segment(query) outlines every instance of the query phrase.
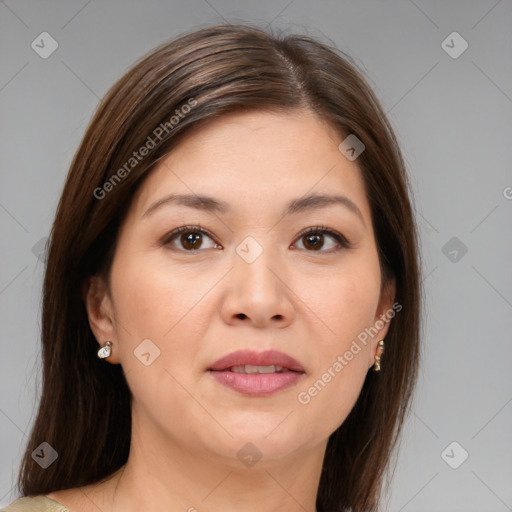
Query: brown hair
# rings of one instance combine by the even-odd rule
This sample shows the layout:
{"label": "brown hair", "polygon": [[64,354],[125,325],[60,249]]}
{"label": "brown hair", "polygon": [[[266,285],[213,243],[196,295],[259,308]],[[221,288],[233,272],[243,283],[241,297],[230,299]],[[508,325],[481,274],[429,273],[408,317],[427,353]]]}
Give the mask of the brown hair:
{"label": "brown hair", "polygon": [[[390,323],[381,373],[369,371],[358,399],[346,420],[329,438],[317,498],[318,511],[374,511],[378,507],[384,476],[400,433],[416,379],[419,358],[420,292],[418,241],[404,164],[395,136],[376,97],[351,58],[335,48],[304,35],[275,36],[252,26],[227,24],[207,27],[163,44],[143,58],[115,83],[99,106],[75,156],[62,193],[50,237],[43,291],[42,330],[43,383],[39,407],[20,469],[17,487],[24,497],[94,483],[118,470],[128,459],[131,431],[131,395],[121,365],[105,365],[96,356],[98,344],[90,328],[81,292],[85,278],[98,273],[108,276],[119,229],[135,192],[158,161],[168,153],[184,135],[202,123],[237,110],[287,111],[307,108],[334,126],[341,135],[355,134],[365,145],[365,150],[357,159],[369,199],[384,283],[390,276],[396,279],[396,301],[404,308]],[[39,467],[30,454],[44,440],[58,452],[58,459],[46,469]],[[143,158],[131,160],[150,139],[156,146]]]}

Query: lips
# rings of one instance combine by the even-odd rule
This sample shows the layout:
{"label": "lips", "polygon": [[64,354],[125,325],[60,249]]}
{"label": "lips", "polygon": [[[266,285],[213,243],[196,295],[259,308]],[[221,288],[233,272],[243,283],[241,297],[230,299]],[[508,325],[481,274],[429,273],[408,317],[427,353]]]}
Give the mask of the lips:
{"label": "lips", "polygon": [[298,361],[284,353],[273,350],[259,352],[248,350],[242,350],[227,355],[218,360],[210,367],[208,372],[215,381],[237,393],[251,397],[267,397],[295,385],[305,377],[305,370]]}
{"label": "lips", "polygon": [[249,350],[241,350],[229,354],[221,358],[211,365],[209,370],[214,371],[229,371],[233,368],[247,366],[251,367],[272,366],[277,367],[279,371],[291,371],[304,373],[304,369],[300,363],[292,357],[282,352],[274,350],[268,350],[260,352]]}

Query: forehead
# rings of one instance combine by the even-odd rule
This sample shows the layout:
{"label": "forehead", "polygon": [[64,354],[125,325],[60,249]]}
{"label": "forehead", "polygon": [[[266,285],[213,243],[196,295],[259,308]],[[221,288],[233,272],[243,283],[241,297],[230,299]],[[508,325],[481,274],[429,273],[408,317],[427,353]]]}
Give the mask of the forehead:
{"label": "forehead", "polygon": [[312,112],[295,112],[279,113],[258,111],[227,114],[196,129],[192,129],[179,143],[157,166],[138,191],[136,198],[136,206],[139,212],[161,196],[170,193],[195,194],[213,196],[232,205],[234,214],[245,208],[259,208],[263,204],[280,206],[300,196],[312,193],[335,193],[349,196],[359,207],[369,221],[369,211],[361,171],[355,161],[350,161],[339,151],[338,146],[345,136]]}

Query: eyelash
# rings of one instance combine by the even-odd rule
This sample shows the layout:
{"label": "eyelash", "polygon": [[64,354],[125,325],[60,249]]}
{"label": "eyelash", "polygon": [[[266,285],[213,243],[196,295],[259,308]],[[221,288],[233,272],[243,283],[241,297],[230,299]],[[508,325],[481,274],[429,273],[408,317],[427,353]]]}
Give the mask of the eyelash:
{"label": "eyelash", "polygon": [[[313,251],[315,250],[305,250],[308,252],[330,253],[337,252],[343,249],[347,249],[351,248],[351,244],[348,239],[336,231],[322,225],[318,225],[306,229],[300,232],[297,236],[297,241],[306,236],[321,234],[326,234],[330,236],[338,243],[338,247],[325,250]],[[199,224],[195,225],[188,225],[180,227],[167,234],[162,241],[162,245],[168,245],[173,239],[186,232],[191,232],[205,234],[217,244],[213,235]],[[187,250],[176,248],[172,248],[175,250],[192,253],[200,251],[198,250]]]}

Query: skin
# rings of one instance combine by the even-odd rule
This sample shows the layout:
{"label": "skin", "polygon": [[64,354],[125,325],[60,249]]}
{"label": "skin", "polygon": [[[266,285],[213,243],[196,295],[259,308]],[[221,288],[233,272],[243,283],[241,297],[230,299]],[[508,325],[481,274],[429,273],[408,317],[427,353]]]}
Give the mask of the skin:
{"label": "skin", "polygon": [[[351,162],[337,149],[343,137],[311,111],[285,113],[250,112],[229,114],[191,133],[157,167],[138,190],[122,227],[111,271],[110,287],[98,276],[87,282],[85,297],[91,328],[101,346],[109,339],[113,344],[109,363],[122,365],[133,396],[131,449],[127,464],[105,481],[81,488],[54,492],[48,495],[74,512],[90,510],[115,511],[153,510],[158,511],[314,511],[324,453],[329,435],[341,425],[356,402],[369,368],[374,364],[378,341],[386,337],[388,322],[318,394],[305,406],[296,399],[326,372],[365,328],[371,327],[393,304],[395,289],[393,281],[383,288],[370,210],[357,161]],[[306,371],[297,385],[265,397],[246,396],[217,383],[206,370],[214,361],[234,350],[245,349],[278,349],[297,359]],[[311,193],[343,194],[357,205],[363,219],[341,204],[282,217],[286,202]],[[231,204],[232,213],[215,213],[169,204],[142,216],[152,204],[171,193],[208,195]],[[162,239],[176,227],[199,224],[215,236],[204,235],[194,251],[185,249],[187,233],[164,246]],[[327,233],[314,250],[301,230],[323,224],[348,238],[351,248],[343,248]],[[264,252],[250,264],[235,252],[247,236],[254,237]],[[161,354],[147,367],[133,353],[143,339],[151,339]],[[242,464],[236,453],[250,441],[263,456],[250,468]]]}

